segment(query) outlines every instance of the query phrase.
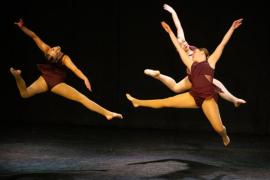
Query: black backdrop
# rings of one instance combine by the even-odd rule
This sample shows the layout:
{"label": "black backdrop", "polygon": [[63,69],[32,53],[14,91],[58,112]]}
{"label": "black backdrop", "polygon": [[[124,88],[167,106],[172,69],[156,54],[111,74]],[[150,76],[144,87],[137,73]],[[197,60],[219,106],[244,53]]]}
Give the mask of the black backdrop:
{"label": "black backdrop", "polygon": [[[144,108],[134,109],[125,98],[125,93],[129,92],[136,97],[149,99],[166,97],[175,95],[158,81],[144,75],[142,71],[146,68],[158,69],[163,73],[172,77],[178,81],[185,76],[185,69],[178,56],[168,36],[161,27],[160,23],[163,19],[175,29],[171,17],[162,7],[163,3],[168,3],[176,10],[180,18],[188,42],[199,47],[207,47],[212,52],[235,19],[242,17],[244,21],[243,25],[235,32],[216,67],[216,78],[222,81],[229,90],[237,96],[246,99],[248,103],[236,109],[231,103],[219,98],[220,111],[223,121],[229,132],[266,134],[270,133],[270,122],[268,118],[268,109],[269,95],[267,87],[268,83],[269,21],[266,3],[259,2],[236,5],[228,1],[212,3],[205,1],[122,1],[118,0],[89,2],[83,1],[68,0],[64,1],[41,1],[8,1],[2,6],[1,17],[2,21],[1,30],[2,41],[1,81],[2,115],[1,126],[12,125],[26,126],[33,125],[85,125],[123,127],[175,129],[193,131],[213,131],[201,110],[181,109],[150,109]],[[67,83],[71,85],[96,102],[111,110],[123,113],[125,118],[121,120],[106,121],[102,116],[88,110],[79,104],[69,101],[51,93],[40,94],[29,99],[20,98],[13,78],[9,72],[9,67],[20,68],[28,85],[40,75],[35,64],[44,62],[44,57],[32,40],[22,33],[13,23],[22,17],[27,26],[38,34],[49,45],[60,45],[65,53],[69,54],[77,66],[88,76],[93,88],[93,92],[89,93],[84,86],[83,82],[70,72]]]}

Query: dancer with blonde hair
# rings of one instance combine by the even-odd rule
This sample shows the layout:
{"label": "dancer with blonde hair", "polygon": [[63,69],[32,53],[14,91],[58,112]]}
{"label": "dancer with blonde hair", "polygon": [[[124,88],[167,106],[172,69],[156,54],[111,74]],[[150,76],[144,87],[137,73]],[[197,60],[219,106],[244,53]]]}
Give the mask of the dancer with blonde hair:
{"label": "dancer with blonde hair", "polygon": [[68,69],[72,71],[75,75],[82,79],[87,89],[91,92],[91,87],[90,83],[88,79],[82,72],[72,61],[70,57],[62,52],[60,46],[56,46],[52,47],[45,43],[32,31],[25,26],[23,21],[21,18],[20,21],[15,23],[22,31],[34,41],[39,48],[44,54],[47,60],[47,64],[38,64],[38,68],[41,72],[41,76],[29,86],[27,87],[25,82],[21,75],[21,70],[16,70],[11,67],[10,70],[16,81],[17,86],[20,93],[21,97],[28,98],[40,93],[43,93],[49,91],[71,100],[75,101],[81,104],[90,110],[98,113],[104,116],[107,120],[111,120],[113,118],[122,118],[121,114],[110,111],[102,107],[85,96],[74,88],[69,85],[65,83],[66,73]]}
{"label": "dancer with blonde hair", "polygon": [[223,50],[231,37],[233,33],[242,23],[242,18],[234,21],[222,40],[213,53],[210,56],[206,48],[197,48],[194,52],[191,59],[180,44],[177,38],[174,34],[169,25],[162,21],[162,26],[169,35],[181,58],[186,67],[190,71],[191,91],[184,93],[171,97],[162,99],[146,100],[138,99],[133,97],[129,94],[126,94],[127,98],[132,103],[134,107],[164,108],[172,107],[173,108],[201,108],[211,124],[214,129],[221,137],[225,146],[226,146],[230,143],[230,139],[220,117],[219,108],[217,103],[218,93],[222,90],[213,84],[215,67],[222,54]]}

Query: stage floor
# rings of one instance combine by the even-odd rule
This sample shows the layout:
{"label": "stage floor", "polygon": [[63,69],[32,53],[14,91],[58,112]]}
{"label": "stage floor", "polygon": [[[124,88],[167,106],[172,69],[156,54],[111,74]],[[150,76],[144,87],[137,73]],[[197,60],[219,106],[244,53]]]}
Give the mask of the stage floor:
{"label": "stage floor", "polygon": [[220,138],[214,133],[185,133],[174,130],[170,131],[166,130],[133,129],[111,128],[106,127],[102,128],[72,126],[74,127],[53,127],[44,126],[40,127],[2,127],[0,134],[0,179],[13,180],[41,180],[45,179],[56,180],[90,180],[115,179],[124,180],[147,179],[165,180],[166,179],[180,179],[189,180],[200,179],[224,180],[239,179],[243,180],[262,179],[270,179],[270,142],[269,137],[262,136],[231,134],[231,144],[226,149],[223,145]]}

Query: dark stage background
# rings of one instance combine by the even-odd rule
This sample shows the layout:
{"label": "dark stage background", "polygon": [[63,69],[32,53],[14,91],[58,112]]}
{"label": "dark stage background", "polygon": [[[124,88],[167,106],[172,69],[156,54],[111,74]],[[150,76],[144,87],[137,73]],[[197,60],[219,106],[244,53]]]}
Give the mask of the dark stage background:
{"label": "dark stage background", "polygon": [[[134,109],[124,96],[127,91],[136,97],[146,99],[173,96],[174,94],[161,83],[143,74],[145,68],[159,69],[163,74],[167,74],[178,81],[185,76],[185,69],[166,32],[161,28],[160,21],[165,20],[175,30],[171,15],[162,8],[163,3],[167,3],[175,9],[179,16],[188,42],[199,47],[207,47],[211,53],[221,40],[233,21],[238,18],[244,18],[244,23],[233,35],[216,67],[216,78],[222,81],[227,88],[235,95],[248,101],[248,103],[238,108],[220,98],[219,103],[221,115],[224,123],[230,133],[270,134],[270,122],[268,117],[269,93],[267,88],[269,80],[268,56],[269,48],[269,11],[265,3],[257,2],[236,5],[227,1],[212,3],[205,1],[124,1],[117,0],[88,2],[71,0],[61,1],[11,1],[5,5],[1,5],[1,34],[2,38],[1,59],[1,97],[2,101],[1,112],[1,126],[65,126],[82,125],[133,128],[177,129],[183,131],[213,131],[210,125],[201,110],[185,109],[152,109],[142,108]],[[29,99],[20,98],[15,82],[9,71],[9,67],[20,68],[28,85],[40,76],[35,64],[46,61],[33,41],[21,32],[13,23],[23,17],[26,26],[33,30],[49,45],[60,45],[65,53],[71,57],[73,61],[89,78],[94,91],[90,94],[86,89],[83,82],[74,75],[69,73],[68,83],[99,104],[113,111],[123,113],[124,119],[120,120],[107,121],[101,116],[88,110],[81,105],[50,93],[41,94]]]}

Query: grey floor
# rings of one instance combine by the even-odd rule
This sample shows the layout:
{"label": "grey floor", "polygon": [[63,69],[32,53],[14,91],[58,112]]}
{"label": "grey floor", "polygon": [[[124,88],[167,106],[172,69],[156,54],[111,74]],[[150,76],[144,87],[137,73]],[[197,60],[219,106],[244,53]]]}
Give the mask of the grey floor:
{"label": "grey floor", "polygon": [[159,130],[148,130],[109,128],[79,127],[44,127],[12,127],[2,128],[0,135],[0,179],[13,180],[39,180],[48,179],[53,180],[118,179],[122,180],[145,179],[154,179],[158,180],[169,179],[182,179],[186,180],[199,179],[225,180],[238,179],[244,180],[261,179],[270,179],[270,142],[269,137],[263,136],[231,134],[232,141],[229,147],[225,148],[221,142],[220,138],[214,133],[182,133],[177,131]]}

